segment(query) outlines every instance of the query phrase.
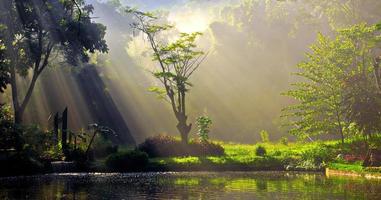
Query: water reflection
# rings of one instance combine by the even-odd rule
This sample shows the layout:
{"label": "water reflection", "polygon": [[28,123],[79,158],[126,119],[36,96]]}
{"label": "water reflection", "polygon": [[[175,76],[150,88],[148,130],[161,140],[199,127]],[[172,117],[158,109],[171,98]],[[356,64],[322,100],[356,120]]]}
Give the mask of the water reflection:
{"label": "water reflection", "polygon": [[71,174],[51,175],[16,178],[0,178],[0,199],[381,199],[381,180],[368,180],[360,178],[332,177],[328,178],[321,174],[307,173],[263,172],[228,172],[220,173],[198,172],[185,172],[180,173],[143,173],[121,174]]}

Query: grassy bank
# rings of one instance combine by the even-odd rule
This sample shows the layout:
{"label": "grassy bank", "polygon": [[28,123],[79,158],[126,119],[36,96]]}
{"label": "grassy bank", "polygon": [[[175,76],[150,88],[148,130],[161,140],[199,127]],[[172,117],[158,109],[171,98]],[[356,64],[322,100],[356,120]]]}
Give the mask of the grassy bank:
{"label": "grassy bank", "polygon": [[[379,172],[377,168],[364,168],[361,166],[362,162],[356,159],[364,155],[366,151],[361,138],[354,138],[346,141],[343,146],[340,141],[321,141],[306,143],[291,143],[287,144],[273,143],[259,143],[254,145],[233,143],[217,142],[225,149],[225,154],[221,156],[180,156],[166,157],[150,158],[148,169],[153,171],[158,170],[193,171],[191,170],[284,170],[309,171],[323,171],[327,166],[333,169],[350,170],[358,172]],[[265,155],[261,156],[256,155],[256,150],[259,146],[263,147],[266,151]],[[346,160],[342,155],[349,155],[353,160]],[[380,138],[374,140],[378,143]]]}
{"label": "grassy bank", "polygon": [[[156,169],[169,170],[287,170],[309,170],[314,171],[319,170],[323,170],[324,164],[324,160],[328,158],[327,152],[330,144],[336,146],[338,142],[327,142],[323,143],[319,142],[305,144],[299,143],[291,143],[287,145],[282,144],[262,143],[254,145],[218,142],[224,149],[226,153],[222,156],[196,156],[174,157],[168,157],[150,158],[150,168],[154,170]],[[256,155],[256,150],[259,146],[264,147],[266,151],[266,155],[260,156]]]}

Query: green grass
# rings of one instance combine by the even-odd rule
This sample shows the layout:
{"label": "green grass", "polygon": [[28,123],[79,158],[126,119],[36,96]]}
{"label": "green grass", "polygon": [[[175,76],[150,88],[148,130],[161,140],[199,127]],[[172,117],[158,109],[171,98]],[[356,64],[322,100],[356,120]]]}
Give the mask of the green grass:
{"label": "green grass", "polygon": [[[225,155],[221,156],[202,156],[198,157],[194,156],[180,157],[163,157],[150,159],[150,162],[156,165],[160,165],[169,168],[173,167],[178,169],[192,167],[201,167],[206,166],[211,169],[216,168],[237,168],[262,169],[283,169],[285,164],[283,160],[292,158],[297,159],[301,157],[302,150],[310,148],[300,144],[293,144],[285,145],[279,144],[263,143],[254,145],[230,143],[225,143],[219,142],[225,150]],[[255,154],[255,150],[258,145],[265,147],[267,152],[266,156],[258,156]]]}
{"label": "green grass", "polygon": [[[347,139],[345,146],[341,145],[341,141],[320,141],[305,143],[290,143],[286,145],[279,143],[238,144],[234,143],[216,142],[222,145],[225,151],[225,155],[221,156],[207,156],[167,157],[151,158],[150,163],[154,166],[160,166],[166,169],[179,169],[183,170],[202,169],[226,169],[259,170],[274,170],[285,169],[289,166],[296,170],[322,170],[326,165],[335,169],[341,169],[355,171],[362,171],[361,164],[349,164],[335,158],[340,154],[349,154],[357,152],[351,152],[353,148],[358,146],[358,142],[362,142],[361,138]],[[266,156],[257,156],[254,151],[259,144],[266,149]]]}
{"label": "green grass", "polygon": [[330,169],[342,170],[345,171],[360,172],[364,172],[363,167],[360,163],[349,164],[341,163],[329,163],[328,166]]}

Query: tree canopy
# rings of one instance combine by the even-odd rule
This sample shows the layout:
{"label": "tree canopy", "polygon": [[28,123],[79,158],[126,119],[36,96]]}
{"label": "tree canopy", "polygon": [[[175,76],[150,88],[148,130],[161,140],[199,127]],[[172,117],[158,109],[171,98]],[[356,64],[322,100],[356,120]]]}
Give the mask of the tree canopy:
{"label": "tree canopy", "polygon": [[[82,0],[38,0],[34,1],[10,0],[5,0],[0,2],[0,13],[4,16],[0,18],[0,22],[4,27],[1,31],[0,40],[4,41],[6,61],[7,67],[2,67],[2,74],[6,74],[12,89],[13,106],[15,113],[15,120],[17,123],[22,121],[22,116],[31,96],[37,80],[40,75],[48,65],[55,57],[72,65],[77,65],[81,62],[87,62],[89,59],[89,53],[93,53],[96,51],[107,52],[107,46],[104,38],[106,27],[101,24],[93,22],[90,16],[93,10],[92,6],[87,4]],[[30,73],[32,73],[30,84],[23,98],[18,89],[16,78],[18,74],[22,77],[26,77]],[[59,56],[51,56],[55,54]]]}
{"label": "tree canopy", "polygon": [[359,24],[348,28],[339,30],[333,39],[320,34],[318,36],[317,42],[311,46],[312,53],[307,54],[307,61],[300,63],[297,67],[301,70],[295,74],[301,77],[301,81],[293,84],[294,88],[284,94],[295,99],[298,103],[283,110],[289,120],[292,134],[302,137],[324,134],[340,134],[343,141],[346,133],[349,133],[350,124],[353,123],[360,127],[361,131],[368,130],[375,128],[379,131],[379,125],[381,121],[380,112],[379,96],[376,88],[374,58],[374,52],[381,39],[376,26],[368,26],[365,24]]}

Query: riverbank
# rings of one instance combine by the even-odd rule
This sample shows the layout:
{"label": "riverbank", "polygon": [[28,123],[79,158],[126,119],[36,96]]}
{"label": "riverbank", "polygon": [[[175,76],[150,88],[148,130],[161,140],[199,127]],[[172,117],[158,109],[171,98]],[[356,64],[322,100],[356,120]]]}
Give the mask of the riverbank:
{"label": "riverbank", "polygon": [[[75,166],[69,163],[62,167],[53,165],[48,163],[41,171],[36,171],[37,173],[84,172],[152,172],[175,171],[295,171],[324,172],[327,168],[335,170],[350,171],[360,173],[367,173],[372,174],[381,172],[378,168],[363,168],[361,158],[366,152],[363,145],[363,141],[356,139],[350,139],[343,145],[338,141],[320,141],[305,143],[269,143],[246,144],[230,143],[218,141],[213,141],[213,143],[220,145],[224,151],[222,155],[214,156],[180,156],[158,157],[148,157],[146,162],[142,162],[140,166],[136,167],[136,156],[141,154],[132,153],[130,158],[131,160],[117,169],[107,166],[106,161],[108,157],[101,158],[97,158],[91,161],[82,162]],[[123,148],[119,148],[118,152],[124,152]],[[57,168],[64,171],[56,171]],[[4,172],[2,176],[8,176]],[[259,153],[257,149],[262,149]],[[10,175],[18,175],[16,174],[7,174]]]}
{"label": "riverbank", "polygon": [[335,163],[330,163],[327,168],[326,166],[325,172],[326,176],[340,176],[359,177],[363,177],[369,179],[381,179],[381,167],[364,167],[359,164],[360,163],[349,164]]}

